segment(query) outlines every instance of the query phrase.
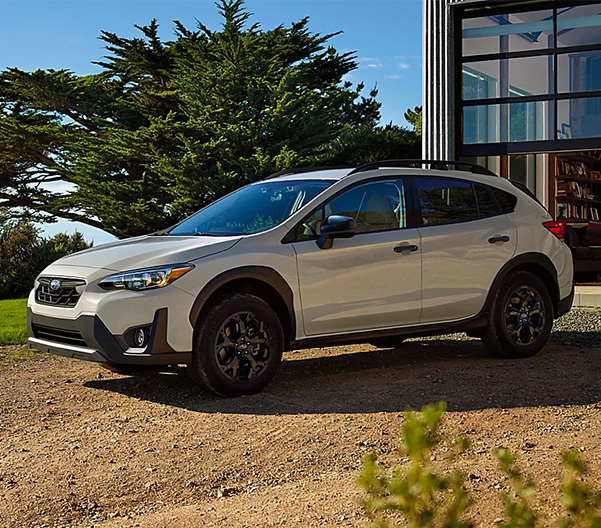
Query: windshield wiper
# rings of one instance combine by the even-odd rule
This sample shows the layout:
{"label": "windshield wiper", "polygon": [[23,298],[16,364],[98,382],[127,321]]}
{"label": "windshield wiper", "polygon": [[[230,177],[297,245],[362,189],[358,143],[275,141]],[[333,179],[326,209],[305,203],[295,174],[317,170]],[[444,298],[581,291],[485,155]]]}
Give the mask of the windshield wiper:
{"label": "windshield wiper", "polygon": [[204,232],[197,232],[192,236],[214,236],[212,237],[228,236],[223,234],[218,233]]}

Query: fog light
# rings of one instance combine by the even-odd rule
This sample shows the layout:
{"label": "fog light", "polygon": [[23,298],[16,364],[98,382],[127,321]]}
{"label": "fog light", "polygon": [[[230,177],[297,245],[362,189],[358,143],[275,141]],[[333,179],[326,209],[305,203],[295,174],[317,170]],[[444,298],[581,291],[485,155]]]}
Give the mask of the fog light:
{"label": "fog light", "polygon": [[147,333],[145,329],[141,328],[137,329],[134,333],[134,341],[137,347],[142,348],[146,346],[147,342]]}

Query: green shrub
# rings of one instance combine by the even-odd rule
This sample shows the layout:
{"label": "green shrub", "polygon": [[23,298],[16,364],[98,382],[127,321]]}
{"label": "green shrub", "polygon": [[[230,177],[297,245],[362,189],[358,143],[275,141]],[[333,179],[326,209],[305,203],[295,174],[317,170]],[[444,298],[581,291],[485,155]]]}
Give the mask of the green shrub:
{"label": "green shrub", "polygon": [[46,266],[58,259],[71,253],[92,247],[84,239],[81,233],[77,232],[72,235],[62,233],[48,239],[41,237],[40,230],[28,221],[12,222],[8,221],[0,225],[0,299],[16,299],[26,297],[31,289],[35,278]]}
{"label": "green shrub", "polygon": [[[394,469],[391,475],[379,466],[375,455],[367,455],[364,460],[363,471],[358,483],[369,493],[365,505],[368,514],[378,527],[388,527],[393,522],[387,514],[394,513],[402,513],[403,521],[402,526],[413,528],[426,527],[457,528],[470,527],[470,523],[461,521],[470,502],[463,486],[463,476],[458,472],[444,472],[434,466],[432,459],[433,450],[444,442],[438,431],[446,406],[443,402],[436,405],[423,407],[421,414],[408,412],[402,434],[403,444],[402,453],[409,458],[409,468],[405,471],[399,467]],[[465,440],[459,439],[449,445],[450,452],[454,453],[465,447]]]}
{"label": "green shrub", "polygon": [[[455,456],[466,448],[467,441],[460,437],[450,442],[438,432],[447,406],[443,403],[423,407],[421,413],[408,412],[402,430],[402,446],[399,454],[409,459],[407,464],[392,469],[384,467],[372,453],[364,457],[363,470],[358,482],[367,494],[364,504],[367,515],[378,528],[397,526],[412,528],[465,528],[473,526],[468,517],[472,501],[464,485],[464,477],[459,470],[441,468],[442,464],[434,461],[434,452],[438,461],[440,452],[450,453],[446,458],[447,463],[452,462]],[[563,528],[601,528],[601,494],[593,489],[584,478],[587,472],[586,465],[576,452],[570,451],[563,454],[564,476],[562,487],[562,502],[567,511],[567,517],[545,525]],[[535,482],[525,479],[516,462],[517,456],[502,447],[495,452],[502,472],[506,474],[511,485],[510,492],[503,493],[504,517],[497,525],[501,528],[535,528],[541,526],[540,517],[530,504],[529,498],[535,491]]]}

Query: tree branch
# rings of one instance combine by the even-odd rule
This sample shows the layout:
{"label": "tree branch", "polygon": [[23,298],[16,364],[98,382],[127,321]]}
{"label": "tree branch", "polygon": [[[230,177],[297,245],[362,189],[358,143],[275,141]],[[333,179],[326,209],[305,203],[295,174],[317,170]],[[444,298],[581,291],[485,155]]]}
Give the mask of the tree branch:
{"label": "tree branch", "polygon": [[63,211],[57,212],[50,209],[38,202],[32,200],[11,195],[3,193],[0,193],[0,199],[1,199],[6,201],[0,202],[0,207],[24,207],[47,213],[55,217],[62,218],[83,223],[87,225],[101,229],[105,229],[104,225],[100,222],[89,217],[68,211]]}

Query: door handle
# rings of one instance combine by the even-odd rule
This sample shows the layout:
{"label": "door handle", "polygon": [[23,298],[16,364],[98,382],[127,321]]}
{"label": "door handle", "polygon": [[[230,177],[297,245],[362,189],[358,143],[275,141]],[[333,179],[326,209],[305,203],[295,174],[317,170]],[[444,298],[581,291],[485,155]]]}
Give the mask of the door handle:
{"label": "door handle", "polygon": [[395,253],[401,253],[407,251],[413,252],[418,251],[419,247],[416,245],[408,245],[404,246],[399,246],[394,248]]}
{"label": "door handle", "polygon": [[489,239],[488,242],[491,244],[495,244],[499,242],[506,243],[510,241],[510,237],[506,235],[502,236],[496,236]]}

